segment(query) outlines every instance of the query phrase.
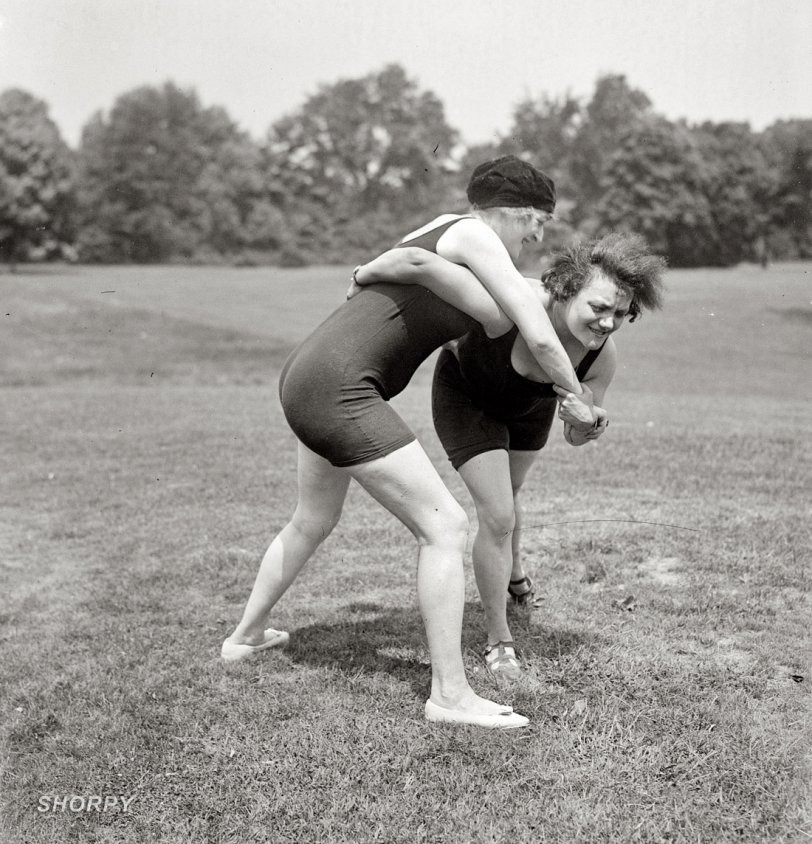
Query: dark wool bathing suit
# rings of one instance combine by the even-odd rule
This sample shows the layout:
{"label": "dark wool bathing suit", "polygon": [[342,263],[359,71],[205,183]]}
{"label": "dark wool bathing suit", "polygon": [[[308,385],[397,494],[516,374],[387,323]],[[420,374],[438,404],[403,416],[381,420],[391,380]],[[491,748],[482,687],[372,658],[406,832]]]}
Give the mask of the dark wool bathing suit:
{"label": "dark wool bathing suit", "polygon": [[[336,466],[347,467],[383,457],[417,439],[414,434],[387,402],[405,388],[416,370],[430,354],[445,343],[464,334],[476,325],[475,321],[419,285],[379,284],[368,286],[336,310],[291,353],[280,374],[279,395],[285,416],[294,433],[306,446]],[[458,217],[398,246],[416,246],[435,252],[438,238],[462,217]]]}
{"label": "dark wool bathing suit", "polygon": [[[470,333],[460,340],[456,356],[446,349],[442,352],[436,364],[432,388],[432,408],[435,428],[448,457],[455,470],[479,454],[498,449],[536,451],[546,444],[556,412],[557,395],[550,384],[535,382],[520,376],[511,365],[511,351],[519,330],[515,327],[499,338],[489,339],[478,324]],[[576,369],[577,378],[582,381],[602,349],[602,345],[600,349],[588,351]]]}

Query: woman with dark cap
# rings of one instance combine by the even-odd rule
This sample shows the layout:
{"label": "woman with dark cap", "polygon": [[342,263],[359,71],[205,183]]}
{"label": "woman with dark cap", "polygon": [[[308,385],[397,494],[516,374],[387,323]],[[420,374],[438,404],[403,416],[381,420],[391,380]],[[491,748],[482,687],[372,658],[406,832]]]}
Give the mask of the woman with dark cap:
{"label": "woman with dark cap", "polygon": [[[426,630],[432,669],[431,693],[424,710],[427,720],[501,728],[525,727],[527,719],[509,708],[477,696],[468,684],[461,655],[461,631],[464,600],[463,558],[468,530],[467,516],[445,486],[412,432],[387,402],[404,388],[420,364],[436,349],[480,323],[494,337],[516,323],[533,357],[565,390],[582,393],[571,364],[541,304],[513,265],[524,242],[538,237],[554,206],[554,186],[548,178],[521,160],[509,156],[477,167],[468,190],[474,206],[469,215],[445,215],[409,235],[401,244],[412,252],[427,250],[469,267],[483,283],[473,281],[464,295],[452,294],[450,304],[418,285],[381,284],[365,289],[340,306],[290,356],[280,376],[280,399],[288,422],[299,440],[299,497],[294,515],[267,550],[240,622],[222,646],[222,658],[232,662],[286,642],[289,634],[264,627],[270,612],[319,545],[338,522],[349,483],[353,478],[410,530],[418,541],[418,600]],[[574,403],[578,424],[589,429],[594,419],[590,403]]]}
{"label": "woman with dark cap", "polygon": [[[633,322],[643,309],[660,307],[663,259],[652,254],[640,236],[612,234],[591,242],[575,245],[555,256],[551,267],[542,277],[542,282],[526,279],[545,308],[585,390],[592,392],[596,422],[592,431],[577,430],[578,419],[570,414],[571,398],[531,356],[516,328],[492,340],[477,326],[450,350],[443,350],[436,364],[432,393],[435,428],[452,465],[457,469],[474,499],[479,525],[471,556],[486,618],[488,640],[484,655],[486,667],[497,678],[516,679],[521,672],[506,614],[506,590],[515,603],[529,605],[534,587],[525,574],[519,552],[520,509],[518,495],[530,469],[547,441],[558,403],[566,441],[577,447],[600,436],[608,423],[603,400],[616,368],[616,349],[611,335],[621,327],[627,316]],[[466,291],[472,283],[470,272],[426,251],[406,262],[394,249],[372,264],[374,272],[358,273],[364,282],[383,281],[424,284],[443,295],[452,290]]]}

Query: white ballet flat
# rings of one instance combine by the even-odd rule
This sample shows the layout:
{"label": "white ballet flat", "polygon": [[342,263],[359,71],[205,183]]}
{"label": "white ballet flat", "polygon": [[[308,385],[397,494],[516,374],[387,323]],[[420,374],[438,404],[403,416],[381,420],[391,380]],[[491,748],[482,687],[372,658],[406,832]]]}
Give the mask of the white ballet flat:
{"label": "white ballet flat", "polygon": [[288,643],[290,637],[288,632],[269,628],[264,631],[264,642],[258,645],[239,644],[227,639],[222,643],[221,656],[224,661],[235,662],[248,658],[264,650],[276,647],[282,647]]}
{"label": "white ballet flat", "polygon": [[530,723],[528,718],[513,711],[512,707],[505,706],[499,713],[489,715],[470,713],[440,706],[428,699],[425,706],[425,716],[427,721],[475,726],[491,729],[514,729],[524,727]]}

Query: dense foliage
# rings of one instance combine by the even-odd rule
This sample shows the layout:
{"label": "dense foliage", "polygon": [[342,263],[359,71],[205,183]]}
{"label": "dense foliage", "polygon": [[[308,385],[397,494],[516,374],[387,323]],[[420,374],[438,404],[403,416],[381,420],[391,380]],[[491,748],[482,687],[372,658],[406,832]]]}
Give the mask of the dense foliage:
{"label": "dense foliage", "polygon": [[97,114],[84,129],[79,156],[80,255],[86,260],[143,262],[216,257],[262,239],[275,209],[263,207],[264,191],[259,150],[246,134],[240,132],[222,108],[202,108],[196,95],[167,83],[162,89],[142,87],[119,98],[107,119]]}
{"label": "dense foliage", "polygon": [[0,259],[12,264],[30,258],[41,259],[64,256],[72,236],[74,175],[71,152],[61,138],[57,126],[49,119],[47,105],[24,91],[12,88],[0,94]]}
{"label": "dense foliage", "polygon": [[675,266],[729,265],[748,260],[807,258],[812,254],[812,120],[779,121],[759,134],[743,123],[700,124],[670,121],[656,112],[649,98],[617,74],[600,78],[588,103],[569,96],[528,98],[517,104],[509,132],[484,145],[466,147],[446,120],[442,103],[432,92],[424,91],[396,64],[375,73],[322,86],[299,109],[275,122],[260,143],[241,131],[221,107],[203,107],[195,92],[174,86],[143,87],[121,95],[108,114],[97,113],[86,126],[75,155],[64,145],[44,103],[17,89],[0,94],[0,256],[9,261],[65,256],[74,246],[80,260],[91,262],[155,262],[174,261],[297,264],[355,261],[396,241],[403,233],[437,212],[464,209],[467,174],[481,160],[509,152],[522,155],[550,173],[559,187],[558,221],[549,228],[547,246],[610,230],[638,231]]}

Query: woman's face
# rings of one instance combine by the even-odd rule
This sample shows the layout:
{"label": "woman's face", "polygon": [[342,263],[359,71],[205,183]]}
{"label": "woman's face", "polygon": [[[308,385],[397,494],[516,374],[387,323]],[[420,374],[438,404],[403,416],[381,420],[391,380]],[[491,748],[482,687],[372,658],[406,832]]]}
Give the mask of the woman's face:
{"label": "woman's face", "polygon": [[544,230],[544,224],[552,216],[545,212],[533,209],[523,216],[507,217],[499,233],[513,261],[517,261],[524,246],[531,243],[540,244],[543,238]]}
{"label": "woman's face", "polygon": [[557,310],[558,324],[562,322],[571,335],[589,350],[596,349],[602,346],[608,336],[619,329],[628,315],[632,299],[631,294],[621,291],[614,282],[600,271],[596,269],[587,283],[573,298],[565,302],[556,302],[553,308]]}

